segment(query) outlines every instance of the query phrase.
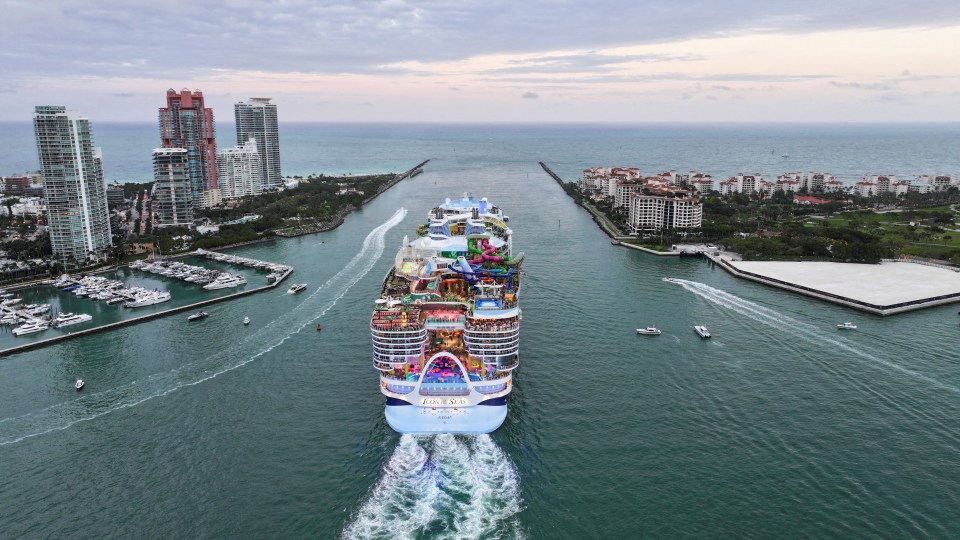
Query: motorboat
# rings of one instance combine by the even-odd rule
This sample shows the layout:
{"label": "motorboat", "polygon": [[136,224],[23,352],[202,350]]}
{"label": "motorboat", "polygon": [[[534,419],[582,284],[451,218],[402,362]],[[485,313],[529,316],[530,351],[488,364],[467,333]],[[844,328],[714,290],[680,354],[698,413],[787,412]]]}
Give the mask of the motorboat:
{"label": "motorboat", "polygon": [[80,391],[84,388],[85,384],[85,383],[82,378],[78,378],[75,383],[75,390]]}
{"label": "motorboat", "polygon": [[39,332],[44,331],[49,329],[49,323],[45,321],[38,321],[25,324],[13,329],[12,332],[17,336],[26,335]]}
{"label": "motorboat", "polygon": [[659,335],[662,333],[659,329],[652,325],[645,328],[638,328],[636,333],[643,335]]}
{"label": "motorboat", "polygon": [[51,321],[51,325],[55,327],[60,327],[87,322],[92,320],[92,316],[88,314],[82,314],[64,313],[59,315]]}
{"label": "motorboat", "polygon": [[292,285],[287,292],[289,294],[295,294],[300,292],[307,288],[307,283],[298,283]]}
{"label": "motorboat", "polygon": [[838,324],[837,323],[837,328],[846,330],[847,329],[857,329],[857,326],[851,322],[846,322]]}
{"label": "motorboat", "polygon": [[250,323],[250,318],[247,316],[246,315],[243,319],[243,324],[245,325],[249,325]]}
{"label": "motorboat", "polygon": [[200,311],[187,317],[188,322],[189,321],[194,321],[201,320],[209,316],[209,313],[208,313],[204,311]]}
{"label": "motorboat", "polygon": [[702,338],[711,338],[711,335],[706,326],[700,325],[695,325],[694,328],[697,334]]}

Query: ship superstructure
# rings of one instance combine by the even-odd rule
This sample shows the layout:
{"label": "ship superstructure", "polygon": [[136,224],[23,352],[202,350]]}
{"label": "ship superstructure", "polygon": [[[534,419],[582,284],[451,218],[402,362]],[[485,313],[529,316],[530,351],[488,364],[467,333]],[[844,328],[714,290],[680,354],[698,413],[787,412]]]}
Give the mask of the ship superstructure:
{"label": "ship superstructure", "polygon": [[430,211],[427,222],[419,226],[417,239],[405,239],[384,281],[380,297],[376,300],[371,323],[374,367],[379,371],[381,392],[386,396],[385,416],[391,427],[402,433],[489,433],[501,425],[507,415],[507,396],[511,390],[511,374],[519,366],[520,289],[523,254],[512,254],[512,233],[501,210],[486,200],[466,195],[461,199],[447,201]]}

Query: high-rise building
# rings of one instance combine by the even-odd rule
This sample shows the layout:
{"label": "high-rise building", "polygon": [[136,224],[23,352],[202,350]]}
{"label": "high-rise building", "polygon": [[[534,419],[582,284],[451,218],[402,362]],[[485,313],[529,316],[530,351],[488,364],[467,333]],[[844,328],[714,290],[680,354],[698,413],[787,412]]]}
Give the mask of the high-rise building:
{"label": "high-rise building", "polygon": [[90,122],[61,106],[36,106],[33,118],[39,161],[48,213],[48,226],[53,253],[70,269],[105,260],[112,244],[111,232],[99,149],[94,149]]}
{"label": "high-rise building", "polygon": [[256,139],[258,152],[260,156],[263,186],[262,191],[268,191],[282,188],[283,184],[280,163],[279,137],[276,105],[270,103],[270,98],[251,98],[246,102],[239,102],[235,104],[235,113],[237,136],[237,146],[242,145],[251,139]]}
{"label": "high-rise building", "polygon": [[189,168],[188,150],[183,148],[158,148],[153,151],[153,159],[154,185],[153,192],[155,199],[153,218],[155,227],[181,226],[188,227],[192,226],[193,218],[193,206]]}
{"label": "high-rise building", "polygon": [[215,126],[212,109],[204,107],[203,92],[184,89],[179,92],[169,89],[166,94],[167,106],[159,109],[159,122],[162,148],[182,148],[187,150],[188,167],[191,189],[191,199],[194,207],[207,206],[212,198],[208,192],[217,189],[216,165]]}
{"label": "high-rise building", "polygon": [[217,165],[221,198],[226,199],[260,194],[263,190],[261,159],[257,147],[257,139],[250,139],[244,143],[234,148],[217,151]]}

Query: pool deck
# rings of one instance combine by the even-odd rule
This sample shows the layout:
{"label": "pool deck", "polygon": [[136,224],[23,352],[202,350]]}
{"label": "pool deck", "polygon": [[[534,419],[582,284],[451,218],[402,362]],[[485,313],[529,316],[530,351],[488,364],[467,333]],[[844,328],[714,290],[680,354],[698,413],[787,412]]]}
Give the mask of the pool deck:
{"label": "pool deck", "polygon": [[886,261],[879,264],[860,264],[806,261],[800,262],[740,261],[725,255],[708,255],[709,259],[735,276],[879,315],[889,315],[960,301],[960,271],[943,266],[894,261]]}

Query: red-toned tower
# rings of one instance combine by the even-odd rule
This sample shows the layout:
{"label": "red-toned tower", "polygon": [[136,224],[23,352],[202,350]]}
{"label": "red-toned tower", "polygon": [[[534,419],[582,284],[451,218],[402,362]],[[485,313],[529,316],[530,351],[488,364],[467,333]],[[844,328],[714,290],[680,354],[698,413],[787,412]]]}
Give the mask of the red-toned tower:
{"label": "red-toned tower", "polygon": [[194,207],[208,206],[217,200],[215,127],[212,109],[204,107],[203,92],[184,89],[179,92],[171,89],[166,92],[167,107],[159,109],[159,123],[162,148],[182,148],[187,150],[187,155],[192,199]]}

